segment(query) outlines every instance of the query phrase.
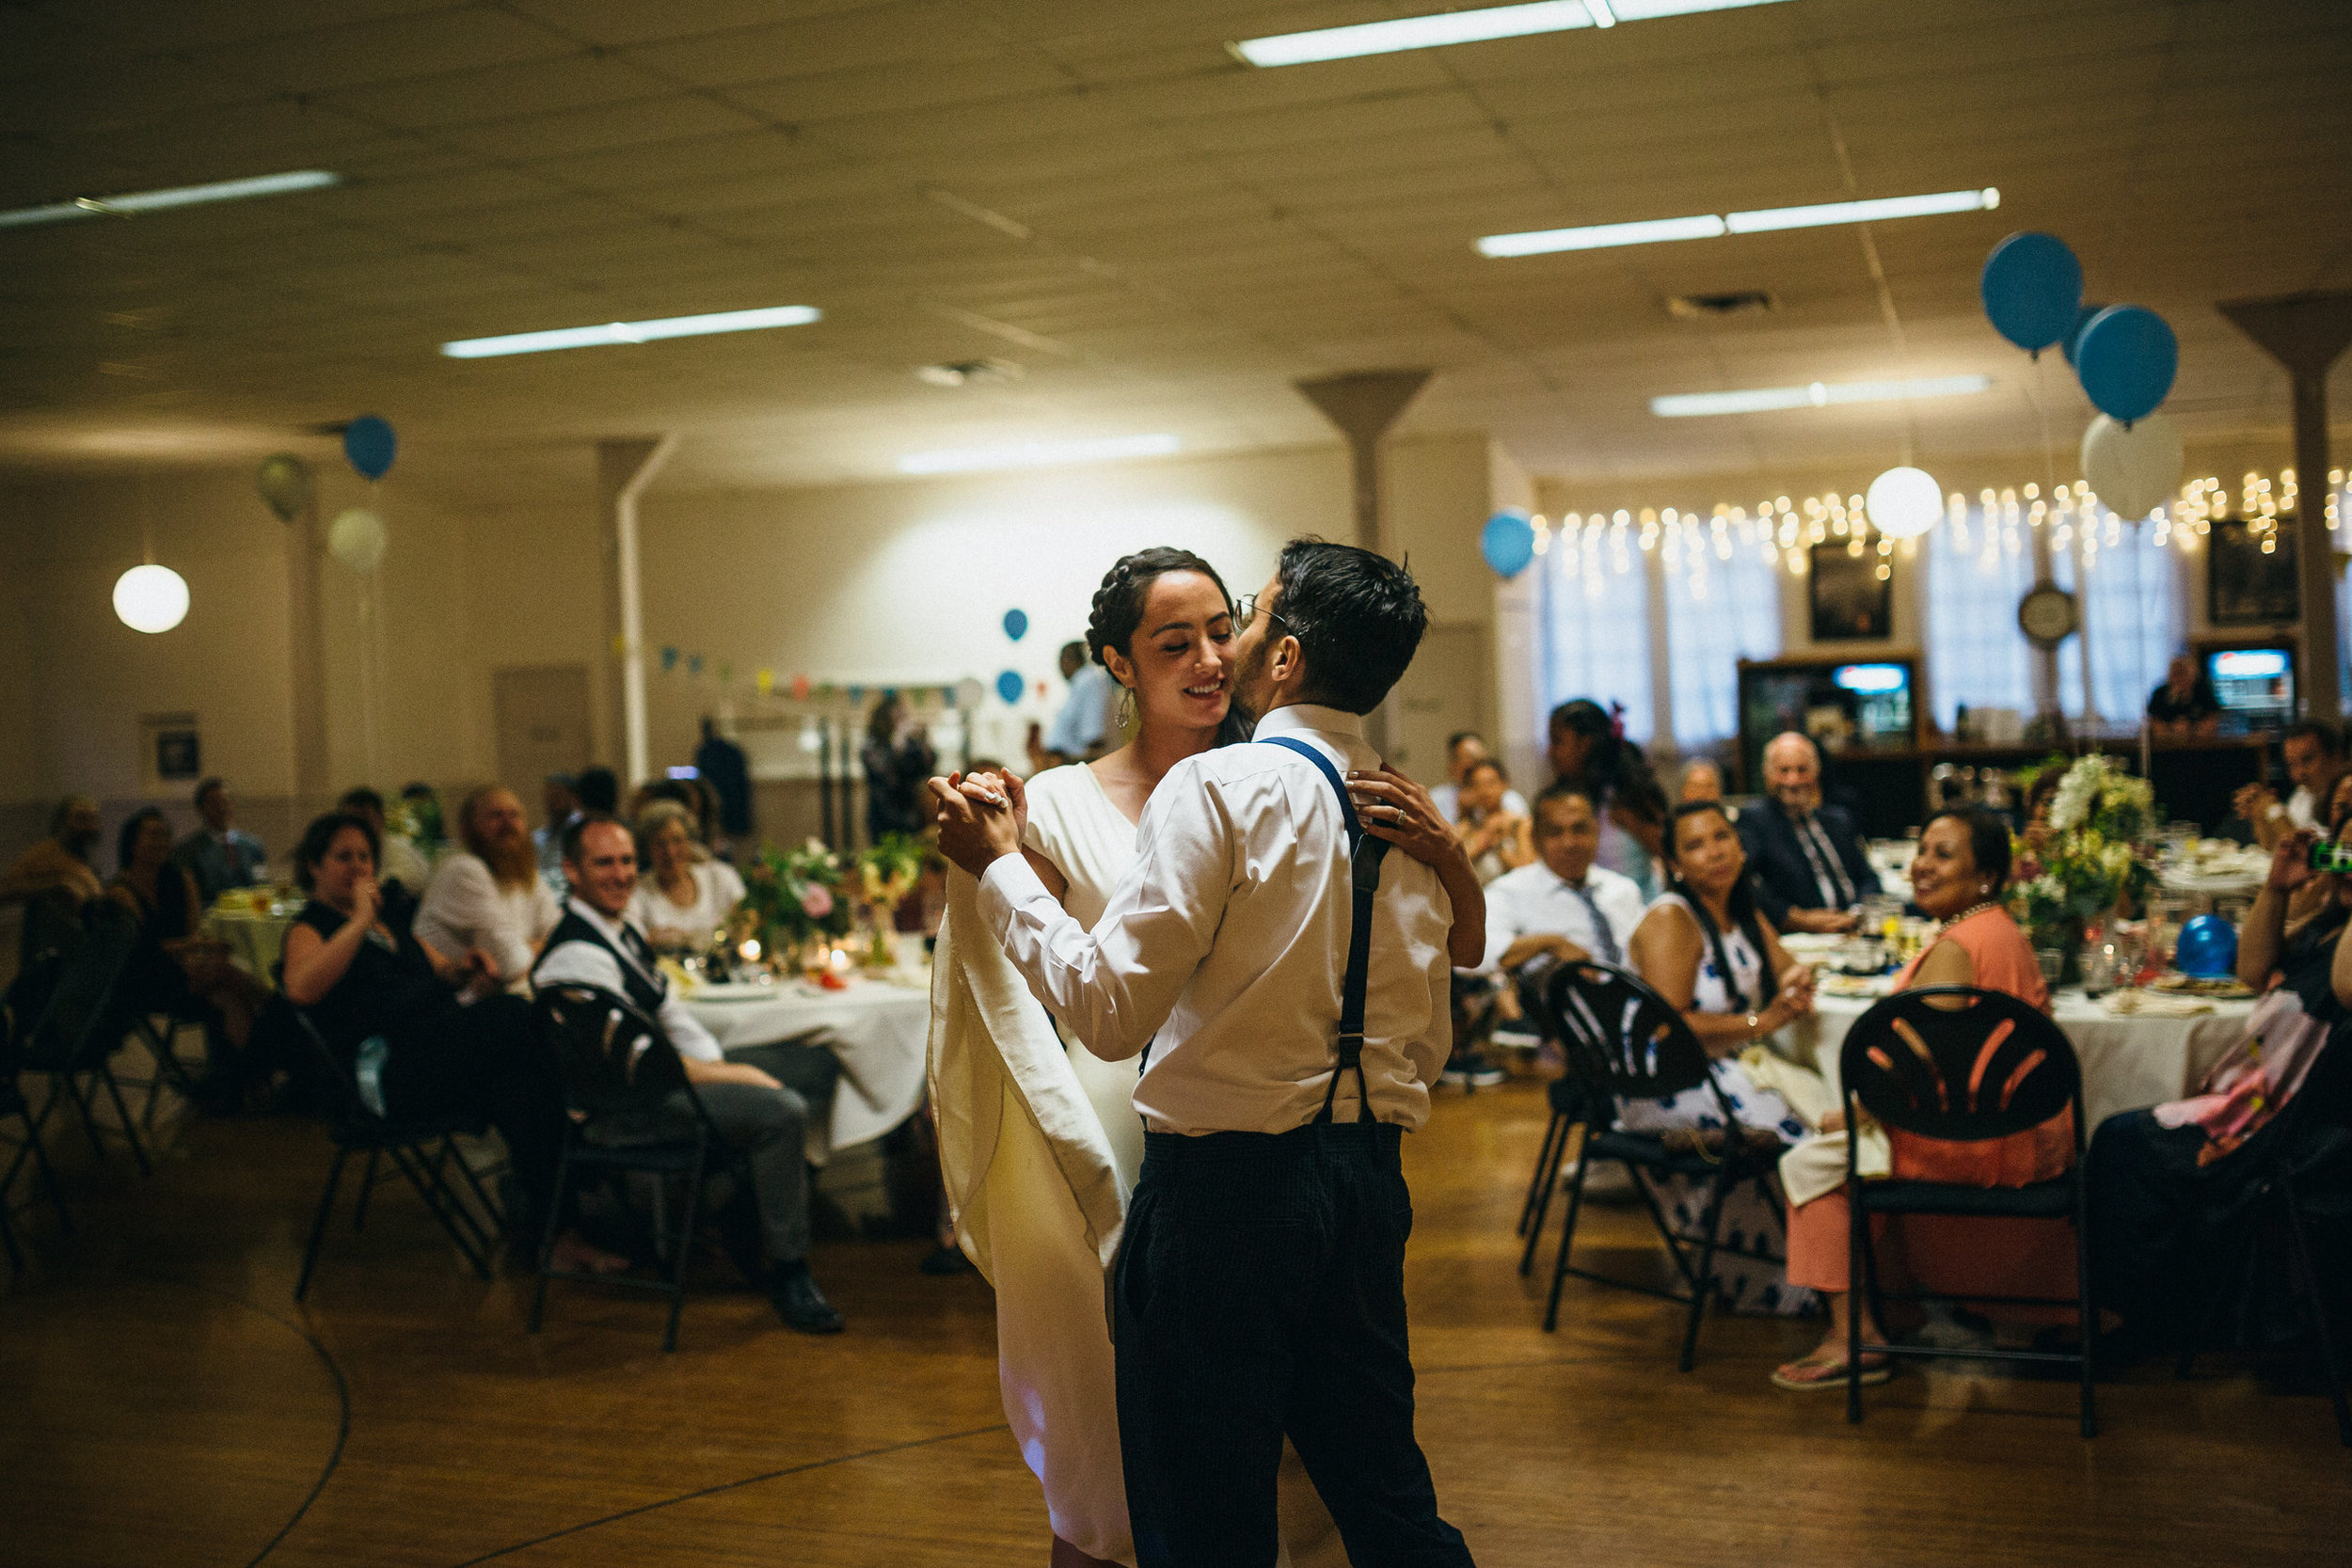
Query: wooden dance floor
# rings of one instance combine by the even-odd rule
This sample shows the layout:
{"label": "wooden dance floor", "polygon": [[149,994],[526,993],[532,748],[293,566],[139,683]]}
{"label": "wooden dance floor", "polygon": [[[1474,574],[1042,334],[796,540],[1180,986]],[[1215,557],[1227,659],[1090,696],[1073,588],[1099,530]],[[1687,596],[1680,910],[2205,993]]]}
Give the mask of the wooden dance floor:
{"label": "wooden dance floor", "polygon": [[[310,1123],[269,1118],[195,1122],[171,1138],[151,1179],[57,1135],[81,1233],[66,1240],[36,1214],[37,1266],[0,1297],[0,1560],[33,1565],[637,1565],[1043,1564],[1048,1544],[1041,1497],[1002,1422],[989,1289],[975,1276],[923,1277],[917,1243],[833,1243],[816,1259],[850,1331],[818,1341],[778,1328],[762,1296],[714,1282],[688,1302],[676,1354],[656,1354],[659,1305],[649,1298],[559,1287],[544,1335],[526,1336],[527,1280],[474,1281],[405,1188],[381,1190],[363,1234],[334,1230],[307,1306],[290,1295],[327,1146]],[[1867,1423],[1849,1428],[1837,1396],[1780,1394],[1765,1373],[1819,1334],[1813,1323],[1710,1319],[1693,1374],[1674,1372],[1675,1308],[1572,1282],[1561,1332],[1539,1332],[1540,1294],[1517,1275],[1512,1222],[1546,1114],[1536,1086],[1521,1083],[1467,1100],[1450,1093],[1407,1152],[1419,1214],[1409,1266],[1423,1435],[1443,1506],[1486,1568],[1752,1560],[1829,1565],[2343,1561],[2352,1471],[2321,1397],[2271,1386],[2246,1365],[2217,1357],[2185,1386],[2158,1366],[2101,1387],[2102,1436],[2077,1437],[2073,1385],[1939,1370],[1870,1391]],[[1601,1208],[1589,1234],[1629,1270],[1653,1261],[1639,1212]]]}

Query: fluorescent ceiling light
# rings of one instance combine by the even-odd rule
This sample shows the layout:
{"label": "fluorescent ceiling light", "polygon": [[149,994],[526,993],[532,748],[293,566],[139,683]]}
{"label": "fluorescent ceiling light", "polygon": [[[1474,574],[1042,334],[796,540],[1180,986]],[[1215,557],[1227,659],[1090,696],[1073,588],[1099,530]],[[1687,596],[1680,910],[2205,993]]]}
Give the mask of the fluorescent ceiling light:
{"label": "fluorescent ceiling light", "polygon": [[1476,241],[1476,247],[1485,257],[1497,258],[1717,237],[1726,232],[1723,217],[1708,214],[1687,217],[1642,221],[1489,236]]}
{"label": "fluorescent ceiling light", "polygon": [[1719,237],[1724,235],[1986,210],[1999,206],[1998,190],[1983,189],[1767,210],[1651,220],[1485,236],[1474,243],[1479,253],[1489,258],[1513,257],[1586,249]]}
{"label": "fluorescent ceiling light", "polygon": [[467,359],[596,346],[644,342],[667,339],[789,326],[818,322],[822,313],[815,308],[798,305],[532,332],[446,342],[440,346],[443,356]]}
{"label": "fluorescent ceiling light", "polygon": [[0,228],[12,228],[109,215],[130,215],[192,205],[272,196],[338,185],[342,177],[328,171],[304,170],[204,184],[95,198],[77,198],[69,201],[0,213]]}
{"label": "fluorescent ceiling light", "polygon": [[1676,418],[1761,412],[1810,406],[1968,395],[1988,391],[1994,383],[1983,374],[1947,377],[1836,384],[1813,383],[1808,386],[1763,388],[1724,392],[1661,396],[1650,400],[1651,412],[1658,417]]}
{"label": "fluorescent ceiling light", "polygon": [[1610,28],[1618,23],[1774,3],[1779,0],[1540,0],[1536,3],[1478,8],[1248,40],[1229,46],[1233,54],[1250,65],[1264,68],[1318,62],[1594,27]]}
{"label": "fluorescent ceiling light", "polygon": [[916,475],[956,473],[1005,468],[1055,466],[1173,454],[1182,449],[1180,439],[1172,435],[1157,434],[1103,438],[1035,442],[984,448],[946,450],[914,453],[898,458],[898,472]]}
{"label": "fluorescent ceiling light", "polygon": [[1994,209],[2000,201],[1997,188],[1843,202],[1729,214],[1724,221],[1731,233],[1747,233],[1849,223],[1855,223]]}

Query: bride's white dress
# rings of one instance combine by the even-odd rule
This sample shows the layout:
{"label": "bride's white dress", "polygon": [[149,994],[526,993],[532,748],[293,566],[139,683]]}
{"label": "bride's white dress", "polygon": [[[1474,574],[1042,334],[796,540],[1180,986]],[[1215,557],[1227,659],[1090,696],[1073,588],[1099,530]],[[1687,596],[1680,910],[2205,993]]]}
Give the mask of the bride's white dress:
{"label": "bride's white dress", "polygon": [[[1142,1125],[1131,1103],[1138,1065],[1105,1062],[1064,1040],[976,913],[977,881],[951,867],[947,905],[934,957],[929,1074],[942,1164],[962,1248],[996,1290],[1003,1406],[1025,1458],[1042,1484],[1054,1534],[1093,1557],[1131,1563],[1134,1560],[1120,1461],[1104,1284],[1143,1152]],[[1028,781],[1027,846],[1063,874],[1066,909],[1090,929],[1135,857],[1136,829],[1109,800],[1088,765],[1054,768]],[[1335,1528],[1296,1459],[1286,1448],[1279,1497],[1286,1561],[1345,1563]]]}

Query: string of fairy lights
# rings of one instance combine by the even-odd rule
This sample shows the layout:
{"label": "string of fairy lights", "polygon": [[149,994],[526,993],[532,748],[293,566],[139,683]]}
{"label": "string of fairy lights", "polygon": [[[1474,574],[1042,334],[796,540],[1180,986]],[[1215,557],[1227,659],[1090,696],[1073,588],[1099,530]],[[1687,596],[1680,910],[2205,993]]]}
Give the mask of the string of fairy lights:
{"label": "string of fairy lights", "polygon": [[[1890,578],[1893,561],[1915,558],[1919,538],[1889,538],[1869,522],[1862,495],[1831,492],[1796,499],[1781,495],[1748,507],[1717,502],[1708,514],[1670,506],[1533,516],[1535,552],[1558,577],[1579,579],[1597,596],[1606,573],[1629,574],[1638,556],[1656,554],[1666,572],[1685,574],[1692,598],[1707,599],[1715,562],[1730,562],[1740,550],[1755,552],[1768,567],[1802,578],[1809,569],[1811,548],[1839,541],[1852,558],[1879,557],[1876,577]],[[2296,515],[2299,498],[2296,471],[2284,467],[2274,476],[2249,470],[2233,495],[2217,475],[2187,482],[2175,499],[2134,522],[2106,508],[2085,482],[2058,485],[2045,495],[2038,483],[1980,490],[1973,501],[1958,490],[1948,495],[1945,521],[1957,552],[1992,569],[2004,558],[2029,550],[2032,532],[2047,529],[2052,550],[2078,555],[2085,570],[2095,570],[2100,550],[2119,547],[2127,532],[2152,527],[2151,543],[2160,548],[2201,549],[2216,525],[2241,520],[2263,554],[2276,553],[2280,519]],[[2325,501],[2326,527],[2335,534],[2352,503],[2345,469],[2330,470]]]}

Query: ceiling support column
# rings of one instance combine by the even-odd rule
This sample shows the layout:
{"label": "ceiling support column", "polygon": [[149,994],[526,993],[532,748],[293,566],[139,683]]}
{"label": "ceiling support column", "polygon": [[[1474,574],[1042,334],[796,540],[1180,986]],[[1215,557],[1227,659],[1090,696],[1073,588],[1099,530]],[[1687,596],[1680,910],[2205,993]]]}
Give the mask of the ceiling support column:
{"label": "ceiling support column", "polygon": [[[298,513],[286,523],[291,685],[291,721],[296,820],[323,809],[331,795],[326,681],[326,664],[315,485]],[[383,781],[369,779],[371,786]]]}
{"label": "ceiling support column", "polygon": [[2219,303],[2219,311],[2287,369],[2292,378],[2296,469],[2298,495],[2296,540],[2303,645],[2298,681],[2304,716],[2331,721],[2340,718],[2340,647],[2335,598],[2337,569],[2334,540],[2325,524],[2329,455],[2325,381],[2329,367],[2352,340],[2352,291]]}
{"label": "ceiling support column", "polygon": [[1378,455],[1380,438],[1434,372],[1426,369],[1356,372],[1295,383],[1296,388],[1345,436],[1351,451],[1357,545],[1364,548],[1386,554],[1382,537]]}
{"label": "ceiling support column", "polygon": [[609,626],[621,668],[619,732],[623,738],[624,790],[646,780],[650,769],[647,728],[641,572],[637,500],[676,445],[675,433],[659,437],[599,440],[596,450],[599,484],[611,531]]}

